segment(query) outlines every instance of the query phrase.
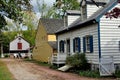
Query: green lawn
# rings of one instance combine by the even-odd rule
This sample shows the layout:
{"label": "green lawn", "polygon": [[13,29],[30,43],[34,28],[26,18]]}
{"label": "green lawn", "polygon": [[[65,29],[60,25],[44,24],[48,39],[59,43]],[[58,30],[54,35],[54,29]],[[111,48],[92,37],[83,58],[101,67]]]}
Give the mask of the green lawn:
{"label": "green lawn", "polygon": [[3,63],[0,59],[0,80],[15,80],[13,77],[13,76],[9,71],[5,63]]}

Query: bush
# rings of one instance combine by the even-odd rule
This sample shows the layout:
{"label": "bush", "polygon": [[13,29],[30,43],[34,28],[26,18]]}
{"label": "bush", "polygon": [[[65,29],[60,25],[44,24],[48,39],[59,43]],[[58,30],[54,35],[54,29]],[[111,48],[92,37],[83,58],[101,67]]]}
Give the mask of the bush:
{"label": "bush", "polygon": [[55,70],[59,68],[55,65],[51,64],[49,67],[49,68],[54,69],[55,69]]}
{"label": "bush", "polygon": [[77,53],[71,56],[67,57],[66,62],[66,64],[73,66],[75,69],[82,70],[86,70],[90,68],[89,64],[87,62],[87,58],[86,60],[85,54],[82,53],[80,54]]}
{"label": "bush", "polygon": [[116,70],[115,75],[116,77],[120,78],[120,70]]}
{"label": "bush", "polygon": [[100,76],[99,71],[80,71],[79,74],[81,76],[89,77],[96,78],[100,78]]}
{"label": "bush", "polygon": [[5,54],[4,57],[7,58],[9,57],[9,54]]}

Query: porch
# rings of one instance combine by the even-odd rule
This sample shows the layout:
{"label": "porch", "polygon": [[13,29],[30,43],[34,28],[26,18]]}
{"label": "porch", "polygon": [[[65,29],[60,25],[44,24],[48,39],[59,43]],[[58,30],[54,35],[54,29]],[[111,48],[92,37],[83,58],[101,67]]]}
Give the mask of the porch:
{"label": "porch", "polygon": [[55,53],[52,55],[51,62],[53,64],[57,64],[57,65],[61,64],[65,64],[66,59],[67,55],[66,53]]}
{"label": "porch", "polygon": [[[53,64],[57,64],[57,65],[61,64],[65,64],[66,58],[68,56],[70,56],[66,53],[55,53],[52,55],[51,62]],[[98,54],[86,54],[86,57],[88,61],[88,63],[92,64],[94,67],[95,68],[94,64],[95,66],[96,64],[99,68],[98,64],[99,66],[99,58]],[[103,57],[101,58],[107,58],[112,57],[113,59],[113,63],[115,64],[119,64],[120,66],[120,54],[107,54],[109,55],[105,54],[101,56]]]}

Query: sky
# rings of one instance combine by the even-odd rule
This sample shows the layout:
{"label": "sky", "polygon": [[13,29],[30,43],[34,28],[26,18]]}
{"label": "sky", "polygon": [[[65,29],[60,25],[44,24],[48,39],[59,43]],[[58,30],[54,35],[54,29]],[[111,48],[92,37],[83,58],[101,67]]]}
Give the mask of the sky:
{"label": "sky", "polygon": [[[32,0],[31,3],[33,6],[34,12],[35,12],[38,19],[40,18],[40,13],[38,9],[37,3],[36,2],[37,0]],[[48,6],[52,6],[53,4],[56,0],[45,0],[44,1]],[[6,17],[5,18],[6,20],[10,22],[10,23],[14,25],[13,21],[10,19]],[[24,26],[24,28],[22,27],[23,30],[27,30],[27,27]],[[39,0],[38,0],[40,3],[44,0]]]}
{"label": "sky", "polygon": [[[33,5],[33,9],[35,12],[38,18],[40,18],[40,15],[37,4],[37,0],[32,0],[31,3]],[[48,6],[52,6],[55,1],[56,0],[44,0],[44,1]],[[38,0],[40,4],[41,3],[42,5],[43,0]]]}

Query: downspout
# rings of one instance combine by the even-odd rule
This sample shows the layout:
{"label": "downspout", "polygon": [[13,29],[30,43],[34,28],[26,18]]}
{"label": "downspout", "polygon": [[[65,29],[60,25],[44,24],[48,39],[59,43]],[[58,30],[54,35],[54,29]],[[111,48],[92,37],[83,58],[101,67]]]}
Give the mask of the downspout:
{"label": "downspout", "polygon": [[100,33],[100,20],[98,20],[98,46],[99,56],[99,60],[100,62],[101,54],[101,40],[100,36],[101,38]]}

